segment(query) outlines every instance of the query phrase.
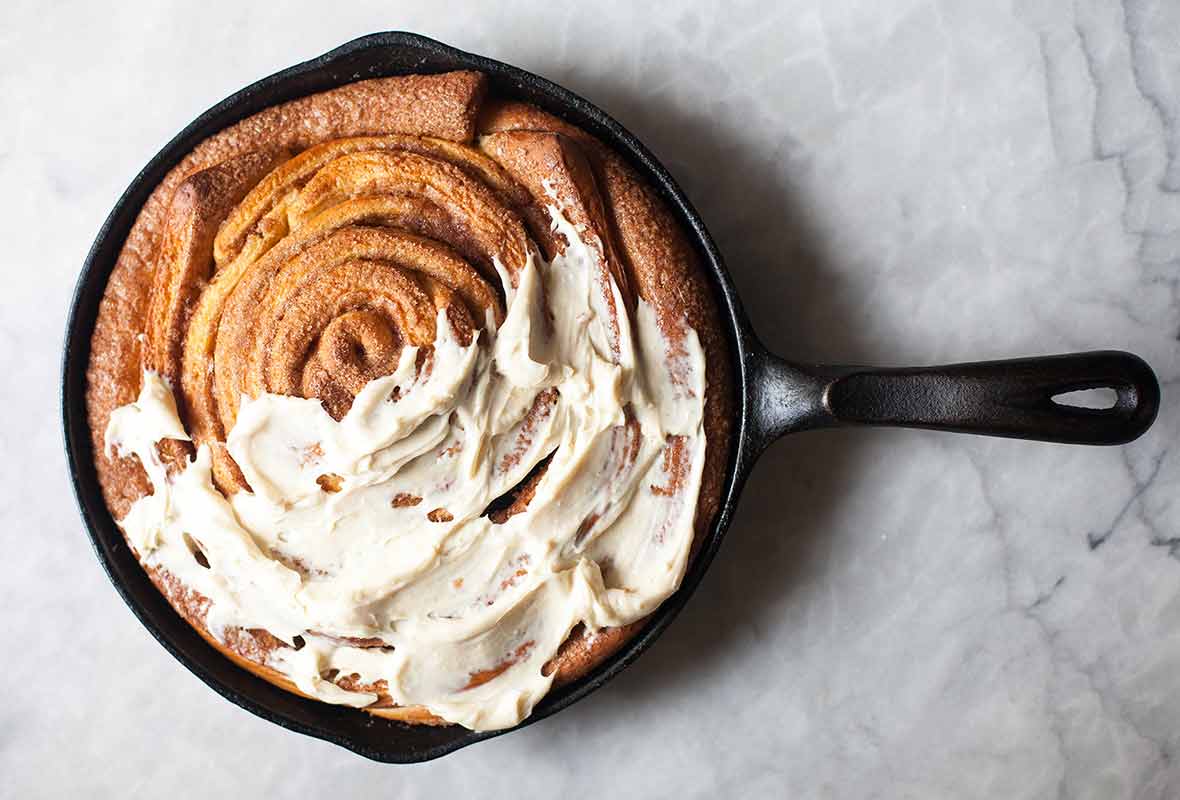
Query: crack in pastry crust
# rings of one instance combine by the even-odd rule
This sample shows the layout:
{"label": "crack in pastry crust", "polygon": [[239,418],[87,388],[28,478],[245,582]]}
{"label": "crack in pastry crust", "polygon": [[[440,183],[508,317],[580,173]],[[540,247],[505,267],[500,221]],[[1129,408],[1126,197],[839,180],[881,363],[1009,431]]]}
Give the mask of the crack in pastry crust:
{"label": "crack in pastry crust", "polygon": [[[551,258],[569,245],[552,227],[545,205],[554,196],[575,228],[591,232],[601,244],[597,266],[600,285],[616,284],[622,305],[607,290],[607,313],[616,320],[611,349],[617,358],[618,315],[631,315],[639,298],[652,306],[673,361],[688,326],[696,332],[708,366],[703,425],[707,444],[695,519],[694,556],[718,510],[728,456],[733,399],[728,353],[708,279],[670,211],[623,159],[580,129],[529,105],[486,98],[485,78],[477,72],[364,80],[267,109],[208,138],[174,168],[148,199],[124,245],[104,294],[92,341],[87,404],[98,474],[108,506],[117,519],[152,488],[137,460],[107,454],[102,437],[113,409],[135,400],[144,367],[171,381],[182,418],[195,443],[212,445],[216,483],[227,494],[248,486],[223,444],[242,394],[274,393],[318,398],[338,420],[367,381],[390,372],[403,345],[428,347],[435,337],[433,312],[443,309],[462,342],[489,317],[501,323],[505,304],[495,281],[498,266],[512,288],[532,252]],[[291,691],[303,693],[266,662],[274,651],[289,646],[265,630],[232,628],[216,639],[205,622],[210,602],[161,568],[148,568],[151,579],[183,617],[214,646],[248,670]],[[576,628],[545,668],[557,686],[577,680],[613,654],[644,625],[640,621],[588,635]],[[421,707],[393,707],[380,682],[366,685],[348,675],[331,677],[340,687],[379,695],[369,713],[423,724],[442,721]],[[543,463],[499,514],[505,518],[524,509],[545,469]],[[681,442],[671,436],[662,457],[673,479],[652,491],[674,492]],[[169,440],[159,449],[173,470],[193,453],[190,444]]]}

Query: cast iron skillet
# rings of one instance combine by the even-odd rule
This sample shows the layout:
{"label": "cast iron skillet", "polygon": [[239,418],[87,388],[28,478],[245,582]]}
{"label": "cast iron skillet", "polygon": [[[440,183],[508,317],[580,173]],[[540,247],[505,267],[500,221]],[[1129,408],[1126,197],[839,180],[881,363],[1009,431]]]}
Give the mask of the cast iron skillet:
{"label": "cast iron skillet", "polygon": [[[100,299],[123,242],[142,204],[167,171],[202,139],[265,107],[363,78],[472,68],[487,73],[497,94],[529,101],[586,129],[619,152],[662,194],[696,247],[711,278],[728,340],[738,400],[732,452],[719,515],[678,591],[657,610],[643,631],[591,675],[549,694],[520,727],[542,719],[586,696],[622,671],[662,633],[684,605],[713,558],[729,524],[742,484],[759,453],[778,436],[803,430],[850,425],[893,425],[1083,444],[1121,444],[1138,437],[1152,424],[1159,404],[1159,385],[1151,369],[1137,356],[1115,351],[936,367],[888,369],[802,365],[777,358],[766,351],[751,330],[721,256],[698,215],[671,176],[634,136],[590,102],[534,74],[409,33],[389,32],[360,37],[320,57],[258,81],[206,111],[168,143],[133,180],[104,223],[86,259],[74,295],[64,348],[62,406],[67,457],[79,506],[99,558],[126,603],[163,646],[204,682],[238,705],[281,726],[338,744],[377,761],[403,763],[429,760],[504,732],[475,733],[459,727],[410,726],[295,696],[239,668],[202,640],[156,590],[130,551],[104,503],[95,472],[84,398],[90,341]],[[1064,392],[1104,387],[1118,393],[1114,407],[1100,410],[1060,405],[1051,398]]]}

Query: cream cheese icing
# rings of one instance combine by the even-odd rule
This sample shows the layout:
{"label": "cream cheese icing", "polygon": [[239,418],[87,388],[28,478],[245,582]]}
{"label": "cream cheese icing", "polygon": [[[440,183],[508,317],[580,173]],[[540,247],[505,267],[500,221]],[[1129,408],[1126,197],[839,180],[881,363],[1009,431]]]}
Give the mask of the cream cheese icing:
{"label": "cream cheese icing", "polygon": [[[630,623],[650,613],[677,588],[686,568],[704,459],[705,358],[695,332],[685,324],[683,340],[672,347],[645,301],[612,326],[602,292],[626,309],[617,286],[599,271],[603,246],[592,233],[574,227],[554,204],[549,215],[568,248],[550,262],[532,257],[514,287],[506,279],[507,316],[463,346],[441,310],[437,338],[422,360],[416,347],[404,347],[394,373],[367,383],[342,420],[333,419],[318,400],[268,394],[245,398],[225,444],[251,488],[227,498],[212,483],[210,448],[203,444],[184,468],[170,475],[155,451],[161,439],[188,440],[167,381],[146,371],[138,400],[113,412],[106,433],[107,449],[139,456],[154,488],[120,522],[144,565],[162,568],[211,601],[205,625],[220,640],[229,627],[262,628],[292,646],[275,650],[269,663],[306,693],[327,702],[364,708],[378,696],[339,687],[328,675],[356,675],[355,686],[383,680],[398,705],[421,705],[448,721],[481,731],[519,723],[551,687],[543,668],[579,622],[591,631]],[[525,511],[495,524],[484,511],[547,458],[548,467]],[[382,640],[386,647],[355,647],[345,637]]]}

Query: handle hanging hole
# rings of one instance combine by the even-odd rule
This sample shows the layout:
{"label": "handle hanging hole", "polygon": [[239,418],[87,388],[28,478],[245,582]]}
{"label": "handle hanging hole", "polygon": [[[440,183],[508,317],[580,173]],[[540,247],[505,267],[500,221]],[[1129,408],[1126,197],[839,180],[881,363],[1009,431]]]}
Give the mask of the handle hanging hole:
{"label": "handle hanging hole", "polygon": [[1097,410],[1108,410],[1114,408],[1118,402],[1118,394],[1115,389],[1107,387],[1099,387],[1059,393],[1051,397],[1052,401],[1059,406]]}

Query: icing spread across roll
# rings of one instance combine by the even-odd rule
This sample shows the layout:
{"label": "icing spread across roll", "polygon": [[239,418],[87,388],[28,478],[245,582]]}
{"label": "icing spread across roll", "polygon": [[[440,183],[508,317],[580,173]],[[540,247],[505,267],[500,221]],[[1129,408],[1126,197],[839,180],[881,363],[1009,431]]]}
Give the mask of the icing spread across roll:
{"label": "icing spread across roll", "polygon": [[[631,312],[615,279],[602,273],[603,243],[590,230],[571,224],[552,191],[547,215],[566,248],[548,261],[531,251],[516,270],[493,258],[507,302],[502,315],[487,302],[483,329],[457,328],[445,303],[435,312],[433,342],[402,346],[392,373],[364,382],[345,413],[333,415],[319,397],[270,392],[241,394],[223,446],[249,488],[223,494],[213,472],[220,444],[203,440],[178,470],[166,467],[156,443],[189,439],[167,378],[146,371],[137,401],[113,411],[105,433],[108,449],[139,456],[154,490],[135,502],[121,524],[145,565],[165,570],[211,601],[205,623],[216,638],[233,629],[263,629],[289,645],[272,651],[268,665],[289,677],[303,692],[329,702],[365,708],[378,694],[345,688],[380,684],[397,705],[422,705],[444,719],[478,730],[517,724],[548,691],[552,678],[544,668],[577,624],[592,630],[628,624],[647,615],[678,587],[688,559],[704,460],[705,358],[695,332],[686,325],[673,344],[652,307],[639,299]],[[513,503],[512,490],[526,482],[531,488],[527,504]]]}

